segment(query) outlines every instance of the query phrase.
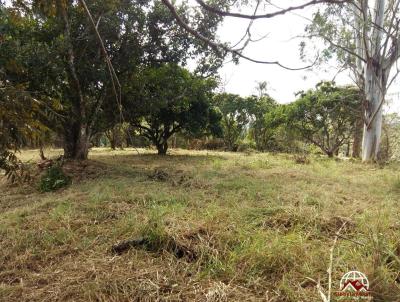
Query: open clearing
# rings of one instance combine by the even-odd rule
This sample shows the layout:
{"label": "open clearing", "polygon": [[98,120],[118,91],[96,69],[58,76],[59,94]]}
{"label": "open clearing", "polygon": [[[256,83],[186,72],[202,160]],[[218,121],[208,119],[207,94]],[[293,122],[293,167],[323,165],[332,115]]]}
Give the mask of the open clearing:
{"label": "open clearing", "polygon": [[[400,177],[398,165],[381,167],[349,161],[338,161],[322,158],[312,158],[309,164],[296,164],[291,155],[257,154],[172,150],[170,156],[159,156],[144,150],[110,151],[106,149],[92,149],[89,160],[83,164],[66,164],[65,169],[74,176],[70,187],[54,193],[39,193],[32,187],[10,187],[2,182],[0,189],[0,301],[291,301],[321,301],[315,285],[309,278],[320,280],[323,287],[327,289],[330,249],[337,231],[347,221],[334,250],[332,289],[338,290],[340,277],[353,268],[368,275],[376,301],[400,301]],[[136,246],[112,252],[111,247],[119,242],[136,238]],[[37,151],[24,151],[21,157],[26,160],[37,157]]]}

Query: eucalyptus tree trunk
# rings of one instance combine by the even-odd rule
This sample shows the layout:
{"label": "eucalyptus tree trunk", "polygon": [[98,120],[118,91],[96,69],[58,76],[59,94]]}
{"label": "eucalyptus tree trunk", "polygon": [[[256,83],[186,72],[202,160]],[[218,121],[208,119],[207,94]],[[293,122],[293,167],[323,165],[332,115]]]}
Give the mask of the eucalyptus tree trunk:
{"label": "eucalyptus tree trunk", "polygon": [[[371,36],[368,35],[369,29],[367,25],[369,8],[368,0],[360,0],[361,6],[356,15],[356,32],[357,30],[356,43],[359,58],[357,60],[357,71],[359,75],[359,85],[364,91],[364,127],[362,143],[362,159],[364,162],[377,160],[378,158],[382,128],[382,106],[385,96],[388,72],[385,70],[384,53],[382,56],[382,40],[384,32],[382,29],[384,25],[386,0],[379,0],[375,2],[374,9],[373,23]],[[363,63],[361,59],[365,59]]]}
{"label": "eucalyptus tree trunk", "polygon": [[[373,118],[368,124],[364,124],[363,138],[362,145],[362,161],[374,161],[378,159],[379,150],[381,138],[382,126],[382,107],[380,104],[382,101],[382,92],[378,89],[368,92],[367,97],[368,103],[370,107],[366,110],[370,115],[374,114]],[[369,117],[372,118],[372,116]]]}

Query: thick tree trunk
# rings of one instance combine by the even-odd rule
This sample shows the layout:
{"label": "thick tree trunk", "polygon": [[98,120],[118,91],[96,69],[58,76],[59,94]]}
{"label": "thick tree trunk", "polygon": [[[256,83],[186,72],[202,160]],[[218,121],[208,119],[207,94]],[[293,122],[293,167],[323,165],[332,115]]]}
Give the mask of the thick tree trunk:
{"label": "thick tree trunk", "polygon": [[346,145],[346,149],[345,156],[348,157],[350,156],[350,141],[348,141]]}
{"label": "thick tree trunk", "polygon": [[115,150],[116,148],[116,141],[114,135],[111,133],[110,137],[109,135],[110,146],[112,150]]}
{"label": "thick tree trunk", "polygon": [[362,148],[362,159],[364,162],[375,161],[378,159],[379,150],[381,138],[382,124],[382,109],[379,109],[379,111],[376,115],[375,119],[371,124],[369,128],[365,125],[364,130]]}
{"label": "thick tree trunk", "polygon": [[88,154],[90,141],[90,136],[85,125],[79,126],[75,125],[75,127],[73,127],[64,133],[64,157],[68,159],[86,160],[88,158]]}
{"label": "thick tree trunk", "polygon": [[166,142],[162,142],[164,143],[156,144],[156,146],[158,151],[158,155],[166,155],[168,147],[168,143]]}
{"label": "thick tree trunk", "polygon": [[367,123],[365,123],[364,128],[362,146],[362,161],[365,162],[376,161],[378,158],[379,149],[380,145],[382,128],[382,102],[384,97],[381,87],[387,86],[384,79],[386,75],[380,67],[378,62],[372,62],[366,65],[365,87],[366,105],[365,112],[366,110]]}
{"label": "thick tree trunk", "polygon": [[90,135],[88,132],[87,126],[85,124],[81,129],[79,138],[77,146],[76,155],[76,159],[82,160],[86,160],[88,157],[90,142]]}
{"label": "thick tree trunk", "polygon": [[388,73],[384,70],[383,61],[381,54],[381,43],[383,35],[384,16],[386,1],[382,0],[380,1],[375,1],[374,12],[373,18],[375,25],[372,30],[370,45],[370,57],[367,58],[364,73],[365,79],[364,84],[364,88],[366,99],[365,105],[366,121],[364,128],[362,147],[362,158],[363,162],[374,161],[378,159],[382,127],[382,103],[384,99]]}

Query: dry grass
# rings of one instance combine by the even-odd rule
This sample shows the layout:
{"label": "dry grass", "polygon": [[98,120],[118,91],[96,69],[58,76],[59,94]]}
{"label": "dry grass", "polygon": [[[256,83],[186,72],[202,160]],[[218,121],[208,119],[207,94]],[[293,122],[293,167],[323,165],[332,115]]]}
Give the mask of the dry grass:
{"label": "dry grass", "polygon": [[[58,192],[41,194],[33,187],[10,187],[3,182],[0,189],[0,301],[244,301],[320,301],[314,284],[306,281],[308,277],[318,280],[326,287],[330,247],[336,231],[349,216],[353,214],[335,250],[333,269],[333,289],[337,290],[341,275],[354,268],[368,274],[374,293],[374,301],[400,301],[400,198],[398,166],[377,167],[356,162],[311,158],[308,165],[296,163],[290,155],[250,154],[173,150],[171,156],[161,157],[144,150],[111,151],[104,149],[93,149],[86,164],[70,163],[64,169],[74,178],[71,186]],[[134,238],[146,238],[145,243],[118,254],[111,253],[111,247],[118,242]],[[36,161],[38,152],[27,151],[20,154],[24,160]],[[55,150],[46,153],[54,156],[60,153]]]}

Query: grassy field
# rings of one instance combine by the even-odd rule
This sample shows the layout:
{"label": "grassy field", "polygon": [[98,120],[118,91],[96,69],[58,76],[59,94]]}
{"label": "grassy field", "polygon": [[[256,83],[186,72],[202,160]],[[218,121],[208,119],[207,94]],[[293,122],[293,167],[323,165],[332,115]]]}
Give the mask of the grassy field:
{"label": "grassy field", "polygon": [[[338,161],[312,157],[309,164],[297,164],[291,155],[255,154],[173,150],[169,156],[160,157],[148,151],[93,149],[88,162],[67,164],[65,170],[74,177],[71,186],[53,193],[39,193],[34,186],[11,187],[2,181],[0,188],[0,301],[270,301],[321,301],[314,279],[327,291],[331,249],[337,231],[343,226],[333,252],[332,273],[332,291],[339,290],[340,277],[349,270],[358,270],[368,275],[375,301],[400,301],[400,174],[398,165],[382,167],[350,161]],[[120,241],[136,239],[135,246],[116,252],[111,248]],[[36,160],[37,151],[27,151],[22,154],[24,160]]]}

